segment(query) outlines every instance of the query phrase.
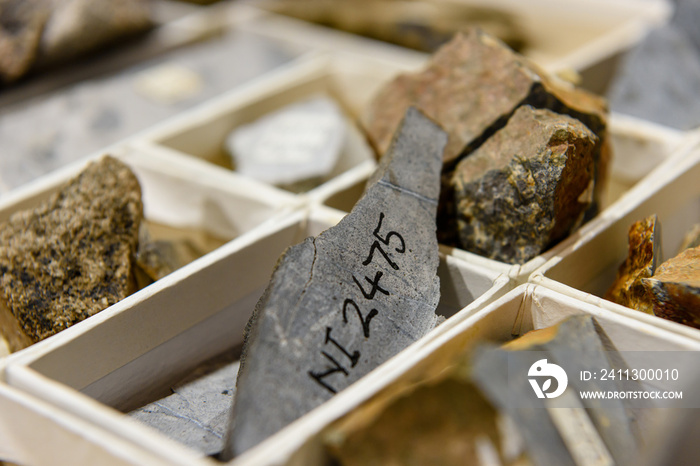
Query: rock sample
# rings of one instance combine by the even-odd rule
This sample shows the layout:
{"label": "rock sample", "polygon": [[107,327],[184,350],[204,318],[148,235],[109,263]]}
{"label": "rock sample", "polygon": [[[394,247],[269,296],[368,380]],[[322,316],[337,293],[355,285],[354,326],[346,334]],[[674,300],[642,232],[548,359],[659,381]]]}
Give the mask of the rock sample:
{"label": "rock sample", "polygon": [[268,287],[257,305],[247,329],[233,412],[232,431],[225,457],[240,454],[328,399],[430,331],[438,321],[435,311],[439,300],[438,253],[435,222],[442,155],[448,137],[440,128],[412,107],[407,113],[394,141],[362,199],[338,225],[287,250],[280,259]]}
{"label": "rock sample", "polygon": [[44,25],[49,14],[49,8],[47,3],[40,0],[0,0],[0,81],[11,82],[25,74],[35,61]]}
{"label": "rock sample", "polygon": [[567,114],[581,121],[598,136],[598,154],[605,141],[606,105],[603,99],[549,76],[528,60],[514,52],[498,40],[474,28],[465,34],[459,34],[436,53],[424,71],[410,74],[402,74],[382,88],[371,104],[364,118],[368,136],[381,156],[387,149],[394,133],[406,109],[413,104],[447,131],[450,140],[444,154],[447,165],[459,159],[467,145],[477,146],[504,125],[519,106],[528,105],[538,108],[547,108],[558,113]]}
{"label": "rock sample", "polygon": [[117,2],[106,0],[0,0],[0,80],[9,83],[21,77],[36,65],[56,62],[73,58],[108,44],[116,39],[146,30],[152,25],[149,2],[140,0],[121,0]]}
{"label": "rock sample", "polygon": [[239,127],[233,131],[227,139],[227,148],[233,159],[235,170],[242,174],[267,183],[283,186],[292,186],[307,180],[317,180],[317,184],[332,171],[340,155],[345,135],[345,123],[343,115],[337,104],[328,97],[317,97],[312,99],[285,107],[250,124]]}
{"label": "rock sample", "polygon": [[618,112],[638,117],[677,129],[690,130],[700,125],[700,107],[697,96],[700,91],[700,54],[686,34],[676,26],[671,24],[650,32],[639,45],[626,54],[610,86],[608,93],[611,108]]}
{"label": "rock sample", "polygon": [[127,36],[146,30],[152,26],[149,1],[139,0],[121,0],[117,2],[108,0],[52,0],[52,12],[46,23],[41,40],[40,49],[43,61],[56,61],[65,60],[79,56]]}
{"label": "rock sample", "polygon": [[[639,389],[637,382],[581,380],[573,375],[591,369],[611,371],[628,369],[615,354],[615,349],[605,333],[590,316],[574,316],[553,327],[528,334],[500,349],[483,347],[476,351],[473,360],[472,378],[489,400],[512,419],[522,434],[534,464],[550,465],[577,464],[632,464],[630,453],[639,449],[638,431],[630,405],[622,400],[581,400],[578,395],[580,390]],[[544,381],[556,373],[542,373],[542,379],[538,381],[537,373],[531,373],[533,367],[543,361],[544,365],[555,364],[564,374],[565,383],[560,387],[561,377],[556,377],[556,388]],[[533,389],[536,385],[544,394],[539,398],[534,398]],[[533,377],[513,377],[514,373],[522,373]],[[512,351],[522,351],[521,355],[508,355]],[[562,423],[562,413],[569,419]]]}
{"label": "rock sample", "polygon": [[170,438],[186,445],[206,455],[216,455],[222,451],[229,419],[231,402],[234,393],[238,362],[237,353],[215,358],[198,367],[194,372],[171,388],[172,394],[159,400],[130,412],[129,416],[160,431]]}
{"label": "rock sample", "polygon": [[[573,381],[579,370],[624,368],[611,360],[613,346],[591,317],[576,316],[550,328],[529,333],[499,348],[489,344],[468,352],[449,353],[444,349],[428,356],[368,400],[326,428],[320,436],[333,463],[345,466],[415,464],[461,465],[465,464],[540,465],[614,464],[626,464],[638,447],[634,420],[623,400],[613,400],[605,405],[599,400],[587,400],[583,405],[572,393],[582,388],[594,390],[601,386],[597,381]],[[562,406],[554,399],[538,400],[529,381],[528,367],[540,358],[557,361],[570,375],[567,388],[560,397],[575,397]],[[556,417],[561,411],[566,416],[583,415],[579,422],[560,423]],[[610,461],[580,461],[586,459],[606,459]],[[570,410],[569,403],[580,406]]]}
{"label": "rock sample", "polygon": [[604,298],[622,305],[648,313],[653,314],[653,308],[646,295],[647,291],[642,281],[653,276],[656,269],[661,263],[661,249],[660,224],[655,214],[633,224],[629,230],[629,244],[628,257],[618,270],[616,279],[604,296]]}
{"label": "rock sample", "polygon": [[578,120],[543,109],[521,106],[510,119],[505,127],[498,131],[481,146],[458,163],[451,177],[450,192],[454,193],[455,211],[459,244],[462,248],[493,259],[509,263],[524,263],[536,256],[577,228],[592,200],[594,177],[594,153],[598,138]]}
{"label": "rock sample", "polygon": [[648,293],[655,315],[696,328],[700,328],[700,247],[695,247],[684,251],[677,256],[663,263],[651,278],[643,278],[642,282]]}
{"label": "rock sample", "polygon": [[20,348],[11,343],[33,343],[50,336],[108,307],[135,291],[136,286],[132,264],[138,241],[138,233],[143,213],[140,186],[135,176],[127,166],[112,157],[105,157],[96,162],[91,163],[81,174],[35,209],[16,213],[0,227],[0,299],[6,312],[0,320],[15,322],[11,328],[22,335],[8,338],[13,352]]}

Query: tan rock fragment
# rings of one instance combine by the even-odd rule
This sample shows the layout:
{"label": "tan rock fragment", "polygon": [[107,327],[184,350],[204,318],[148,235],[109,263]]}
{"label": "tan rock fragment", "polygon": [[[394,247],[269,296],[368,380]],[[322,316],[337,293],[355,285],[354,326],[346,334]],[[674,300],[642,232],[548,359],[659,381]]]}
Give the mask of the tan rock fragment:
{"label": "tan rock fragment", "polygon": [[112,157],[105,157],[92,163],[78,176],[36,208],[15,213],[9,220],[0,226],[0,299],[9,311],[4,314],[7,319],[16,318],[15,325],[9,325],[10,332],[20,329],[24,336],[10,335],[8,339],[18,341],[19,345],[44,339],[112,305],[135,291],[133,260],[138,241],[138,232],[143,213],[140,186],[135,176],[127,166]]}

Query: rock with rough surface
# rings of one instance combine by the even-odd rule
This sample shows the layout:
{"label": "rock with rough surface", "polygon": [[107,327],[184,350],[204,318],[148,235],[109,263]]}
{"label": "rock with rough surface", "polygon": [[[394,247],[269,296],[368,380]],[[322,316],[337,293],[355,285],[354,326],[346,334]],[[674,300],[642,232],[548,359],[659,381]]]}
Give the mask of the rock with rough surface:
{"label": "rock with rough surface", "polygon": [[491,137],[480,147],[459,162],[452,175],[450,189],[453,194],[459,246],[469,251],[503,262],[523,264],[566,236],[581,223],[584,214],[591,202],[594,180],[594,153],[597,142],[596,136],[580,122],[570,117],[554,113],[548,110],[522,106],[515,113],[506,126]]}
{"label": "rock with rough surface", "polygon": [[655,315],[696,328],[700,328],[700,246],[686,250],[677,256],[663,263],[651,278],[641,280],[650,296]]}
{"label": "rock with rough surface", "polygon": [[7,320],[14,320],[28,342],[36,342],[52,335],[108,307],[134,292],[136,286],[132,264],[138,241],[138,233],[143,213],[139,182],[127,166],[112,157],[105,157],[89,165],[81,174],[35,209],[18,212],[0,227],[0,290]]}
{"label": "rock with rough surface", "polygon": [[231,436],[225,454],[230,456],[242,453],[325,401],[430,331],[439,322],[435,312],[439,300],[438,253],[435,223],[442,155],[447,136],[441,129],[415,109],[410,108],[391,148],[383,159],[364,196],[338,225],[287,250],[280,259],[267,288],[257,305],[247,330],[234,404]]}
{"label": "rock with rough surface", "polygon": [[605,143],[606,105],[603,99],[549,76],[530,61],[514,52],[497,39],[474,28],[466,34],[459,34],[435,54],[426,69],[420,72],[400,75],[380,90],[370,106],[364,120],[368,135],[380,156],[385,152],[406,109],[413,104],[444,128],[450,136],[445,153],[445,164],[456,162],[469,144],[477,146],[505,124],[519,106],[528,105],[538,108],[548,108],[558,113],[567,114],[581,121],[600,138],[599,147]]}
{"label": "rock with rough surface", "polygon": [[642,220],[636,222],[630,227],[628,243],[629,245],[628,256],[617,272],[617,278],[605,295],[605,299],[646,313],[653,314],[653,309],[646,294],[646,290],[642,282],[643,279],[652,277],[661,262],[661,247],[660,224],[655,214]]}

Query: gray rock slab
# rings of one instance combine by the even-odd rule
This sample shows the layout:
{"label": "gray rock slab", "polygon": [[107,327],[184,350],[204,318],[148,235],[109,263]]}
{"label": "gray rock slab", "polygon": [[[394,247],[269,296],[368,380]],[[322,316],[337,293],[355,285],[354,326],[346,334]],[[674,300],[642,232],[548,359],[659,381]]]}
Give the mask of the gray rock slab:
{"label": "gray rock slab", "polygon": [[[611,358],[615,353],[615,347],[606,347],[610,341],[591,316],[577,316],[569,319],[561,324],[556,338],[541,347],[551,355],[553,361],[563,367],[571,374],[576,374],[594,367],[600,371],[605,370],[609,373],[619,369],[623,372],[627,369],[620,358]],[[587,399],[582,401],[590,418],[614,459],[617,465],[630,464],[632,460],[631,452],[636,452],[640,447],[637,437],[638,430],[631,410],[623,400],[607,400]],[[609,388],[609,382],[604,383],[596,379],[585,381],[570,376],[569,383],[578,391],[603,391]],[[615,384],[619,390],[639,390],[641,385],[636,381],[615,380]]]}
{"label": "gray rock slab", "polygon": [[638,117],[677,129],[688,130],[700,126],[700,101],[697,96],[700,95],[700,55],[686,34],[672,24],[653,31],[635,48],[626,55],[610,87],[608,94],[611,110]]}
{"label": "gray rock slab", "polygon": [[293,184],[308,179],[325,177],[330,173],[339,158],[345,134],[345,121],[339,106],[329,97],[319,96],[308,100],[290,105],[263,117],[252,123],[236,128],[227,139],[227,148],[232,157],[236,171],[242,174],[264,182],[279,185]]}
{"label": "gray rock slab", "polygon": [[700,56],[700,0],[674,0],[675,10],[671,23],[676,26],[686,34],[690,41],[695,47]]}
{"label": "gray rock slab", "polygon": [[211,455],[217,454],[222,451],[230,414],[231,401],[234,393],[239,361],[230,357],[216,359],[201,366],[192,374],[171,388],[173,394],[128,413],[129,416],[160,431],[170,438],[186,445],[204,454]]}
{"label": "gray rock slab", "polygon": [[390,150],[383,159],[364,196],[338,225],[287,250],[281,258],[248,326],[233,412],[232,431],[224,456],[239,455],[328,399],[430,331],[438,321],[435,311],[439,300],[438,253],[435,222],[442,156],[447,137],[441,129],[412,107],[407,112]]}

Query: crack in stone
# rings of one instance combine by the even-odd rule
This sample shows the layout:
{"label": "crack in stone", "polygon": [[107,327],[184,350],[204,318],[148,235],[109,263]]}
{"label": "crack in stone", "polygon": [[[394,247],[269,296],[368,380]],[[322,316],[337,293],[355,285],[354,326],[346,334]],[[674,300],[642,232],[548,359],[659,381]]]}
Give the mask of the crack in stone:
{"label": "crack in stone", "polygon": [[437,200],[422,195],[392,183],[383,179],[380,179],[377,184],[391,188],[400,192],[414,197],[434,205],[438,204]]}

